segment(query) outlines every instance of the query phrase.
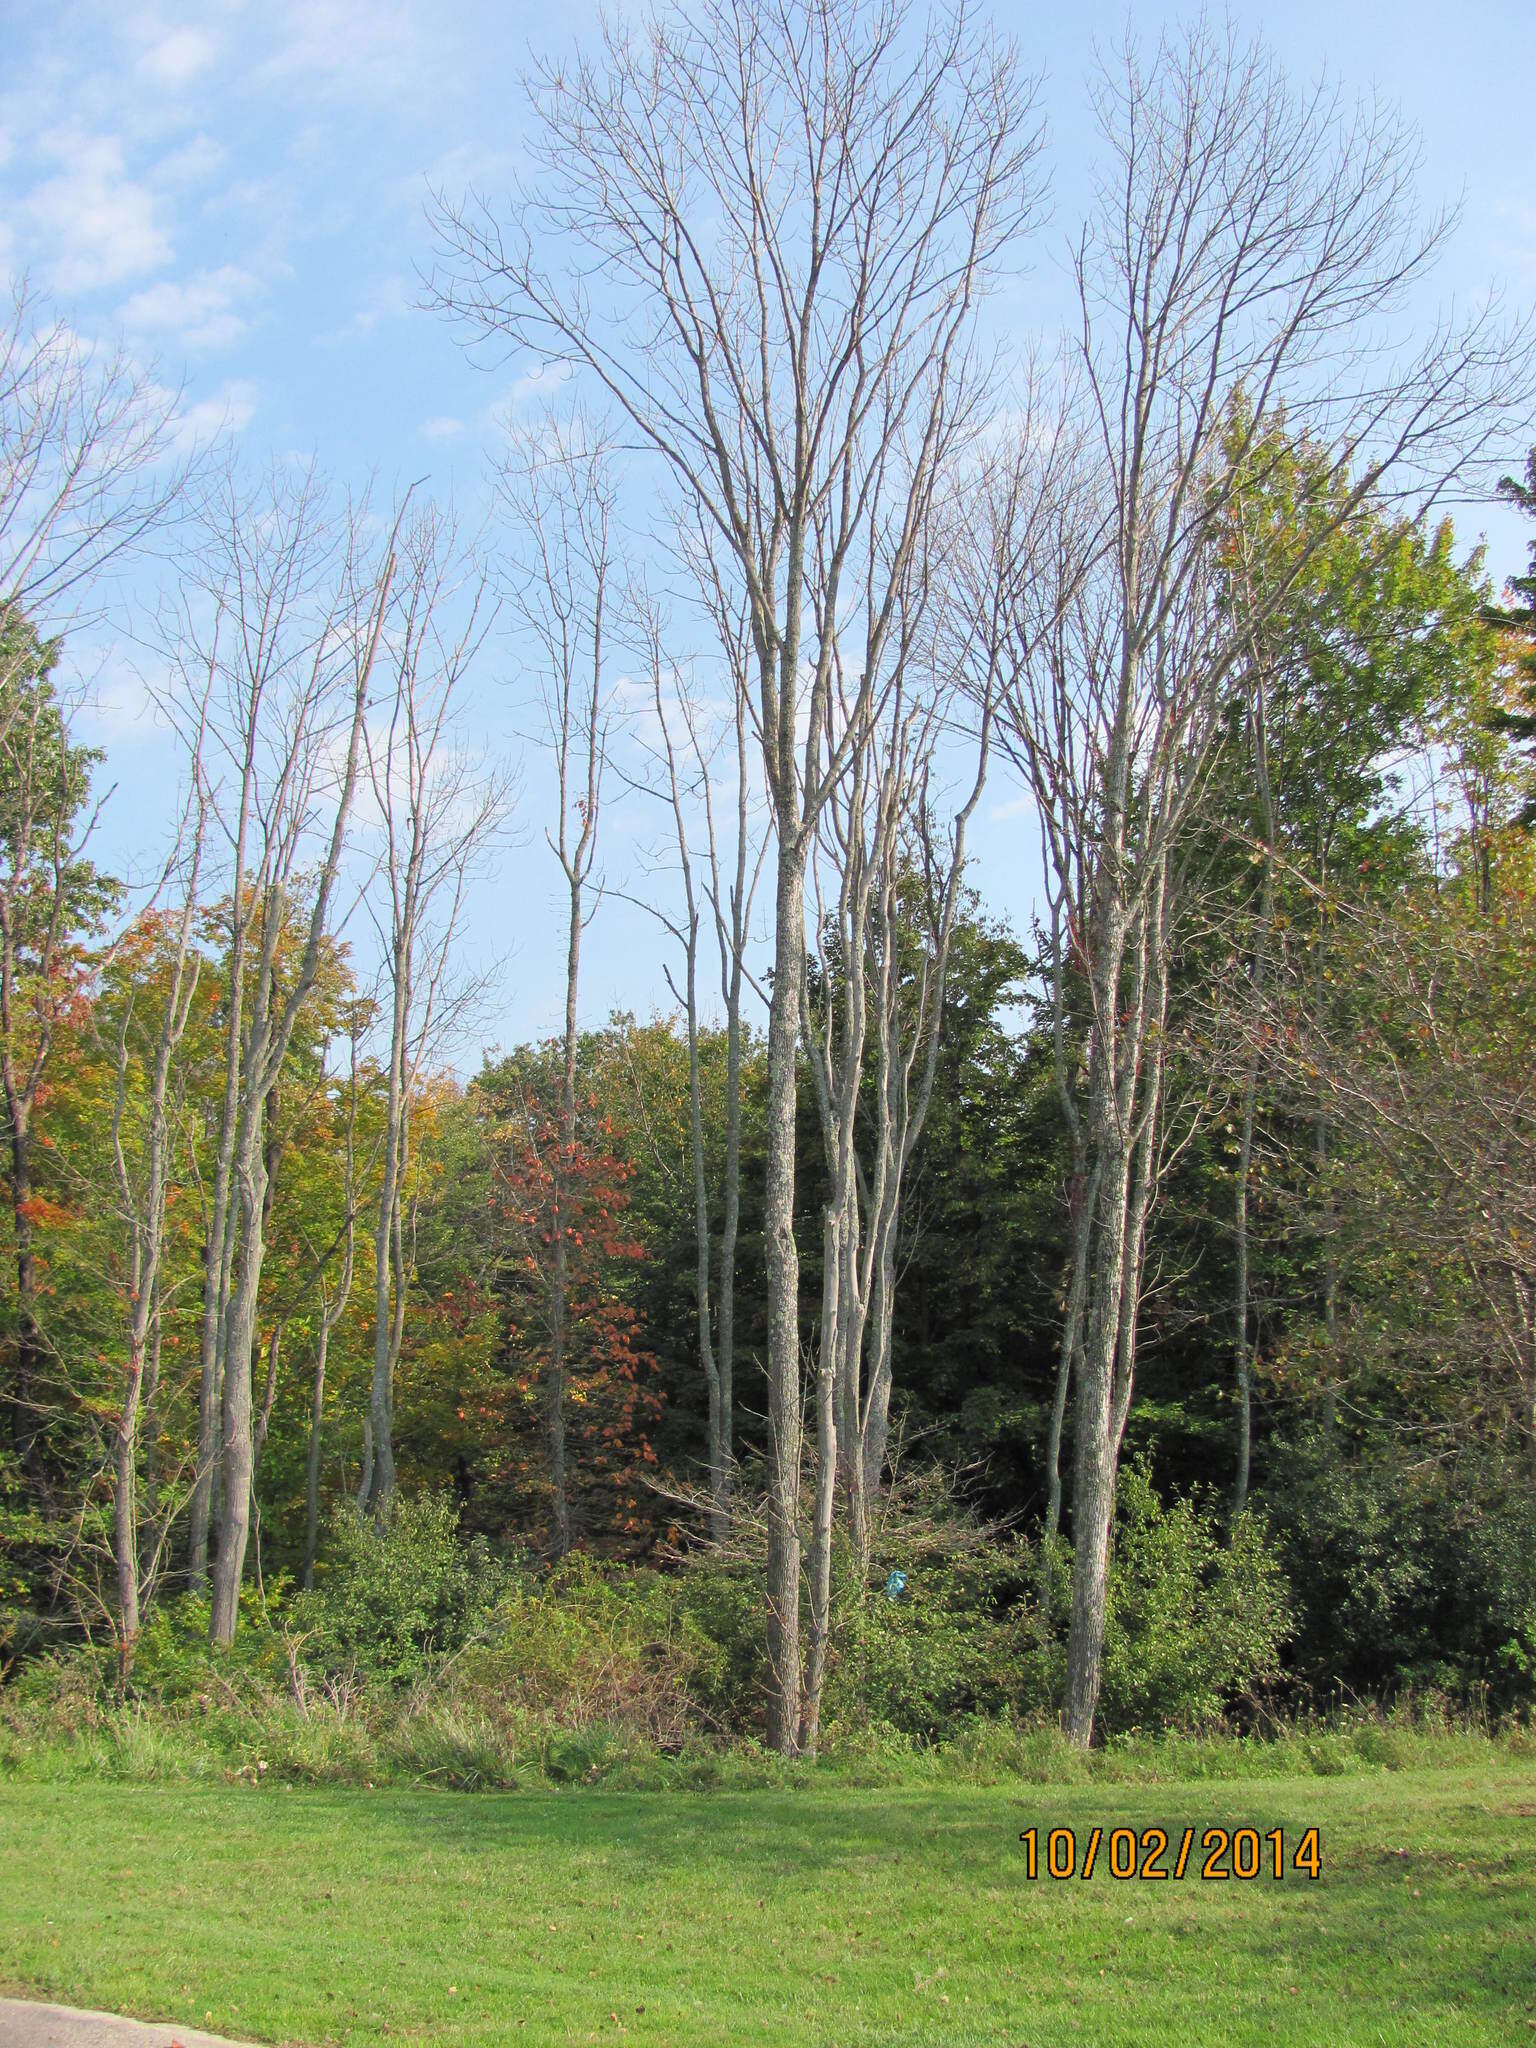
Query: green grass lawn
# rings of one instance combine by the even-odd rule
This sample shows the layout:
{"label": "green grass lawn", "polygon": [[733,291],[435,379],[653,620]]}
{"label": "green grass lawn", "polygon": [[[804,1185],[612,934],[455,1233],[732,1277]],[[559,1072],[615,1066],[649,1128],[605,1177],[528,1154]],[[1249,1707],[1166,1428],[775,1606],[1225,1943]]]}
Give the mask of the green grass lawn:
{"label": "green grass lawn", "polygon": [[[629,2043],[844,2047],[877,2043],[986,2044],[1281,2043],[1441,2048],[1526,2039],[1536,2011],[1536,1764],[1491,1754],[1486,1766],[1294,1780],[857,1790],[835,1782],[717,1794],[561,1792],[508,1794],[0,1783],[0,1990],[181,2021],[277,2043]],[[1027,1879],[1020,1828],[1117,1824],[1321,1827],[1322,1877],[1200,1882],[1139,1882]]]}

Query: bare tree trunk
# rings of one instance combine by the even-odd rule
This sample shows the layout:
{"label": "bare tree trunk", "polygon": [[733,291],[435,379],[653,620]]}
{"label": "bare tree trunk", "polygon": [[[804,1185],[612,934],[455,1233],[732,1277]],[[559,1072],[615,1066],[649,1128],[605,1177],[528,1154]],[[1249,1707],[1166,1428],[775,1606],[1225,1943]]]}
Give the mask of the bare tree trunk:
{"label": "bare tree trunk", "polygon": [[[234,1152],[234,1230],[238,1240],[223,1345],[224,1372],[220,1470],[223,1495],[210,1615],[210,1641],[220,1649],[234,1642],[250,1521],[254,1463],[251,1362],[257,1327],[269,1176],[262,1128],[301,1014],[316,982],[355,791],[369,683],[383,631],[396,564],[397,516],[379,573],[368,588],[356,574],[361,565],[350,548],[341,595],[330,604],[293,724],[283,733],[286,756],[279,782],[280,797],[307,805],[309,781],[335,737],[329,727],[343,695],[348,736],[345,761],[333,800],[327,844],[304,926],[300,957],[279,987],[278,962],[301,835],[297,820],[280,814],[263,820],[267,837],[249,1022],[240,1042],[240,1112]],[[312,508],[303,500],[295,526],[301,543]],[[247,699],[249,727],[255,726],[260,697]],[[329,670],[325,663],[346,659],[350,675]]]}
{"label": "bare tree trunk", "polygon": [[29,1109],[18,1106],[11,1110],[11,1201],[17,1293],[16,1374],[13,1407],[13,1441],[22,1471],[35,1485],[42,1482],[43,1391],[44,1349],[37,1317],[36,1277],[32,1212],[32,1153]]}
{"label": "bare tree trunk", "polygon": [[[1073,1742],[1086,1746],[1091,1736],[1100,1683],[1109,1550],[1116,1468],[1111,1426],[1124,1273],[1130,1153],[1109,1061],[1100,1053],[1090,1091],[1100,1182],[1086,1337],[1078,1386],[1075,1426],[1072,1598],[1067,1657],[1066,1729]],[[1098,987],[1118,992],[1122,947],[1111,923]]]}
{"label": "bare tree trunk", "polygon": [[[1166,1015],[1169,887],[1166,853],[1154,869],[1131,935],[1132,986],[1117,1050],[1096,1056],[1097,1074],[1089,1084],[1100,1192],[1089,1284],[1090,1310],[1077,1410],[1073,1524],[1072,1610],[1067,1650],[1066,1728],[1071,1740],[1085,1748],[1091,1739],[1100,1685],[1115,1482],[1134,1381],[1136,1340],[1146,1229],[1157,1184]],[[1120,919],[1108,911],[1101,917],[1108,941],[1095,960],[1094,1004],[1100,1042],[1115,1043],[1103,1026],[1111,1004],[1118,1003],[1127,947]],[[1105,871],[1114,876],[1119,861],[1110,860]]]}
{"label": "bare tree trunk", "polygon": [[[505,776],[469,765],[468,750],[455,751],[461,684],[485,636],[484,578],[461,558],[453,518],[427,506],[404,532],[396,625],[387,650],[394,673],[393,702],[385,731],[366,737],[370,778],[384,826],[387,856],[381,864],[385,909],[373,912],[388,968],[390,1031],[383,1164],[375,1237],[374,1345],[369,1400],[370,1461],[366,1504],[382,1519],[397,1485],[393,1431],[395,1380],[403,1345],[410,1268],[405,1255],[402,1207],[411,1165],[412,1103],[433,1033],[477,995],[479,985],[447,986],[471,865],[500,824],[506,793]],[[443,621],[449,598],[460,600],[452,630]]]}
{"label": "bare tree trunk", "polygon": [[234,1115],[227,1124],[231,1143],[227,1163],[222,1152],[216,1162],[212,1215],[204,1257],[203,1301],[200,1334],[198,1449],[189,1514],[188,1579],[193,1592],[205,1592],[208,1584],[209,1536],[213,1512],[222,1401],[222,1363],[234,1244],[229,1196],[233,1164]]}
{"label": "bare tree trunk", "polygon": [[1046,1554],[1041,1569],[1049,1571],[1048,1550],[1060,1531],[1062,1503],[1061,1448],[1071,1381],[1080,1368],[1084,1309],[1086,1304],[1089,1253],[1097,1194],[1097,1175],[1087,1183],[1084,1160],[1076,1164],[1069,1201],[1069,1277],[1054,1393],[1047,1434],[1046,1459],[1048,1493],[1045,1523]]}
{"label": "bare tree trunk", "polygon": [[214,1502],[214,1480],[220,1440],[224,1346],[234,1251],[231,1198],[238,1128],[247,945],[250,909],[246,901],[245,844],[253,804],[257,727],[254,707],[248,720],[239,817],[235,839],[223,1087],[206,1246],[200,1327],[198,1445],[189,1515],[189,1584],[195,1593],[205,1592],[208,1582],[209,1534]]}
{"label": "bare tree trunk", "polygon": [[1232,1521],[1235,1526],[1245,1510],[1250,1481],[1252,1440],[1250,1347],[1248,1193],[1252,1153],[1257,1085],[1256,1062],[1252,1062],[1245,1078],[1238,1163],[1234,1203],[1235,1272],[1234,1295],[1234,1359],[1238,1430],[1237,1458],[1232,1505]]}
{"label": "bare tree trunk", "polygon": [[729,1481],[729,1423],[724,1407],[721,1375],[716,1361],[711,1322],[711,1235],[704,1145],[697,994],[698,911],[693,902],[690,875],[685,976],[685,1025],[687,1038],[691,1168],[693,1181],[695,1236],[695,1303],[700,1361],[708,1396],[707,1438],[712,1529],[717,1542],[723,1542],[728,1532],[726,1505]]}
{"label": "bare tree trunk", "polygon": [[161,1505],[160,1497],[159,1445],[160,1425],[159,1396],[163,1326],[162,1306],[157,1299],[152,1322],[148,1357],[143,1381],[144,1501],[144,1518],[154,1533],[158,1547]]}
{"label": "bare tree trunk", "polygon": [[137,1185],[123,1136],[129,1097],[130,1042],[134,1013],[134,993],[127,995],[118,1040],[112,1124],[112,1151],[129,1243],[126,1330],[128,1356],[114,1448],[114,1543],[118,1581],[120,1669],[126,1680],[141,1624],[142,1588],[137,1470],[140,1411],[147,1406],[150,1445],[147,1463],[147,1496],[151,1523],[158,1515],[155,1436],[161,1337],[161,1269],[170,1160],[167,1102],[172,1061],[185,1035],[199,976],[199,964],[191,949],[207,813],[199,743],[192,765],[196,818],[175,953],[148,1070],[142,1185]]}
{"label": "bare tree trunk", "polygon": [[345,1207],[340,1237],[344,1262],[333,1294],[327,1292],[324,1275],[329,1254],[317,1261],[316,1281],[320,1302],[310,1403],[310,1426],[306,1478],[306,1532],[302,1579],[304,1590],[312,1590],[318,1544],[320,1483],[324,1414],[324,1398],[330,1336],[347,1308],[355,1272],[358,1168],[356,1142],[358,1091],[358,1015],[354,1010],[350,1029],[351,1069],[347,1101],[343,1195]]}
{"label": "bare tree trunk", "polygon": [[796,1072],[803,964],[805,844],[781,817],[776,890],[774,980],[769,1014],[764,1213],[768,1331],[768,1376],[766,1630],[770,1680],[767,1721],[767,1742],[783,1756],[794,1755],[798,1738],[801,1702],[799,1501],[802,1449],[800,1388],[799,1259],[794,1235]]}
{"label": "bare tree trunk", "polygon": [[303,1591],[312,1591],[318,1543],[320,1480],[322,1453],[325,1381],[330,1328],[323,1312],[316,1338],[310,1409],[310,1424],[306,1476],[306,1529],[302,1576]]}
{"label": "bare tree trunk", "polygon": [[117,1559],[120,1662],[125,1677],[132,1646],[140,1631],[138,1516],[136,1493],[136,1430],[143,1373],[143,1351],[135,1337],[130,1335],[123,1401],[114,1440],[114,1547]]}
{"label": "bare tree trunk", "polygon": [[818,1753],[821,1703],[829,1652],[832,1618],[831,1566],[833,1521],[838,1471],[838,1441],[834,1408],[837,1362],[844,1350],[839,1324],[846,1289],[847,1219],[841,1204],[829,1203],[824,1220],[824,1272],[822,1322],[813,1391],[816,1449],[812,1536],[808,1559],[808,1595],[804,1678],[795,1748],[808,1761],[814,1761]]}
{"label": "bare tree trunk", "polygon": [[212,1569],[210,1636],[216,1646],[229,1647],[238,1625],[239,1596],[250,1529],[252,1492],[255,1471],[251,1358],[257,1338],[256,1322],[264,1244],[263,1222],[266,1191],[266,1157],[259,1126],[263,1103],[260,1093],[247,1099],[235,1161],[236,1216],[241,1255],[233,1278],[225,1336],[220,1458],[223,1493],[217,1556]]}
{"label": "bare tree trunk", "polygon": [[728,1503],[734,1484],[734,1364],[736,1259],[740,1214],[741,1126],[741,971],[738,957],[732,976],[732,998],[726,1021],[726,1123],[723,1174],[723,1209],[719,1257],[717,1363],[720,1418],[719,1439],[722,1504]]}
{"label": "bare tree trunk", "polygon": [[567,1370],[568,1266],[566,1232],[569,1226],[570,1177],[576,1149],[576,1098],[577,1032],[580,944],[583,917],[581,880],[573,879],[570,887],[563,1053],[558,1126],[558,1154],[555,1187],[555,1237],[551,1292],[550,1352],[546,1422],[551,1486],[555,1556],[563,1556],[571,1546],[573,1529],[567,1470],[565,1412]]}
{"label": "bare tree trunk", "polygon": [[372,1452],[368,1504],[381,1521],[397,1486],[392,1434],[394,1363],[391,1281],[393,1275],[396,1298],[402,1300],[407,1278],[396,1266],[395,1251],[403,1160],[403,1124],[405,1109],[405,1044],[410,996],[408,963],[401,958],[398,944],[393,962],[393,990],[389,1072],[382,1173],[375,1238],[374,1342],[369,1411]]}

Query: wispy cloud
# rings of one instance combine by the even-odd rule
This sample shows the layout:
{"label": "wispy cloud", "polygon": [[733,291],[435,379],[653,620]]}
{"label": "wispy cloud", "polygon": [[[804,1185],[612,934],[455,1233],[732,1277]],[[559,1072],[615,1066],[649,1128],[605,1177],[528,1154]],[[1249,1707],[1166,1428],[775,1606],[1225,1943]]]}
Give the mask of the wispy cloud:
{"label": "wispy cloud", "polygon": [[215,39],[204,26],[184,25],[155,36],[139,57],[136,69],[148,82],[164,87],[177,88],[187,85],[211,65],[217,52]]}
{"label": "wispy cloud", "polygon": [[121,320],[128,333],[163,340],[177,349],[200,353],[230,347],[248,326],[246,309],[262,289],[260,280],[249,271],[234,265],[224,265],[180,281],[163,281],[138,292],[122,307]]}
{"label": "wispy cloud", "polygon": [[63,167],[25,194],[18,210],[36,244],[47,250],[46,269],[51,287],[65,295],[84,294],[119,285],[163,267],[172,259],[171,237],[157,215],[154,196],[146,185],[127,174],[121,144],[114,135],[73,133],[51,139],[47,150]]}
{"label": "wispy cloud", "polygon": [[273,24],[275,49],[258,70],[261,83],[282,83],[309,96],[378,102],[410,97],[431,89],[431,80],[441,70],[445,22],[433,9],[423,18],[401,0],[290,0],[278,10]]}
{"label": "wispy cloud", "polygon": [[225,164],[226,154],[222,146],[206,133],[199,132],[188,141],[162,156],[154,166],[153,177],[157,187],[184,188],[206,187]]}
{"label": "wispy cloud", "polygon": [[175,417],[174,440],[179,449],[186,451],[205,446],[225,435],[237,435],[245,429],[255,413],[259,399],[258,386],[248,379],[229,379],[211,396],[184,406]]}
{"label": "wispy cloud", "polygon": [[493,426],[502,430],[510,425],[520,411],[534,401],[547,402],[553,399],[572,374],[569,364],[555,363],[535,363],[515,379],[509,389],[487,409],[486,419]]}
{"label": "wispy cloud", "polygon": [[419,429],[420,435],[428,441],[441,442],[457,438],[465,432],[465,424],[463,420],[454,416],[439,415],[426,420]]}
{"label": "wispy cloud", "polygon": [[407,279],[392,276],[378,280],[369,290],[363,303],[347,322],[320,337],[323,344],[332,346],[368,336],[380,323],[402,317],[412,310],[411,290]]}

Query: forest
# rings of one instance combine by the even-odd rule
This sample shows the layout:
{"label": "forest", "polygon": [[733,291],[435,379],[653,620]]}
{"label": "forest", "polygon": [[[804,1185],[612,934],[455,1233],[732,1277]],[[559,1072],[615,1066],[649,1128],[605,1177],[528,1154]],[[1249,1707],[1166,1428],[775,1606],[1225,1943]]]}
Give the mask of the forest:
{"label": "forest", "polygon": [[[561,373],[487,453],[484,523],[424,486],[347,491],[310,458],[253,466],[225,439],[189,445],[167,383],[18,278],[0,347],[0,1753],[150,1724],[240,1770],[515,1783],[520,1757],[577,1778],[618,1757],[907,1755],[1055,1730],[1074,1751],[1144,1732],[1272,1734],[1362,1710],[1523,1725],[1536,1705],[1536,566],[1500,587],[1468,534],[1497,497],[1536,520],[1536,328],[1500,298],[1437,312],[1433,273],[1455,223],[1418,199],[1413,131],[1385,108],[1293,84],[1268,52],[1207,25],[1106,53],[1092,95],[1097,181],[1070,239],[1071,319],[1058,337],[1021,314],[1049,182],[1037,83],[1020,53],[965,7],[919,32],[900,5],[703,3],[534,66],[529,166],[516,192],[433,190],[424,319]],[[135,860],[102,851],[115,761],[88,734],[85,648],[130,649],[163,786],[111,794],[143,822]],[[549,1038],[481,1050],[529,890],[558,892],[563,1023]],[[654,972],[609,1016],[590,997],[591,951],[620,901],[646,917]],[[1027,878],[1028,916],[1000,911],[993,862]],[[492,742],[485,703],[515,697],[518,744]]]}

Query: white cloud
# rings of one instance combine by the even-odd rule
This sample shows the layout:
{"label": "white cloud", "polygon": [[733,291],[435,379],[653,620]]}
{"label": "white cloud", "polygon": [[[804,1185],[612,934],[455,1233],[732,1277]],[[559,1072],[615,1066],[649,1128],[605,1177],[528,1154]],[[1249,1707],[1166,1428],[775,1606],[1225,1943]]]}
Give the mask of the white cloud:
{"label": "white cloud", "polygon": [[496,429],[504,429],[510,426],[518,412],[533,400],[549,402],[572,375],[570,365],[556,362],[535,364],[515,379],[508,391],[488,408],[485,419]]}
{"label": "white cloud", "polygon": [[25,195],[20,211],[47,252],[47,270],[54,289],[63,294],[85,293],[115,285],[162,267],[172,256],[171,240],[157,219],[152,193],[125,172],[122,148],[116,136],[74,134],[56,138],[49,151],[66,166]]}
{"label": "white cloud", "polygon": [[572,375],[569,363],[540,363],[516,379],[509,394],[508,402],[516,407],[534,398],[549,399]]}
{"label": "white cloud", "polygon": [[260,79],[304,88],[317,96],[386,101],[429,89],[429,75],[435,70],[445,24],[434,20],[432,37],[424,37],[409,5],[393,0],[289,0],[272,26],[279,50],[260,68]]}
{"label": "white cloud", "polygon": [[158,187],[186,188],[206,185],[222,167],[227,156],[222,146],[205,133],[199,132],[189,141],[161,157],[154,167],[153,176]]}
{"label": "white cloud", "polygon": [[176,415],[173,438],[179,449],[186,451],[203,446],[225,434],[237,435],[248,425],[256,410],[259,395],[257,386],[251,380],[233,379],[225,382],[213,396],[184,406]]}
{"label": "white cloud", "polygon": [[216,350],[230,346],[242,334],[247,323],[242,309],[262,288],[253,273],[231,264],[179,281],[163,281],[138,292],[121,308],[122,325],[133,335],[162,336],[178,348],[196,352]]}
{"label": "white cloud", "polygon": [[464,422],[460,418],[439,415],[426,420],[419,429],[421,436],[429,441],[438,442],[458,438],[465,430]]}
{"label": "white cloud", "polygon": [[141,676],[120,660],[109,658],[94,682],[85,703],[83,721],[90,738],[97,744],[118,747],[153,739],[156,727],[164,728],[153,699]]}
{"label": "white cloud", "polygon": [[138,70],[155,83],[174,88],[186,85],[210,65],[216,53],[216,43],[206,29],[195,26],[180,26],[158,37],[138,60]]}
{"label": "white cloud", "polygon": [[402,277],[391,276],[377,280],[369,290],[362,306],[344,325],[319,337],[322,344],[329,346],[366,336],[381,322],[402,317],[413,309],[409,282]]}

